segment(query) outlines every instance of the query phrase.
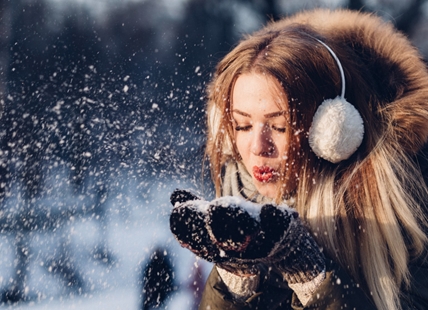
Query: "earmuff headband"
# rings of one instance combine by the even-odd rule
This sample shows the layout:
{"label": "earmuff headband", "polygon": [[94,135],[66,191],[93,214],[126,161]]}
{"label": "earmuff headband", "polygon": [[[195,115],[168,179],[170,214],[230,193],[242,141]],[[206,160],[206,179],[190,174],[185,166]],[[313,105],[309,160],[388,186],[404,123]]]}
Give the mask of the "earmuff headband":
{"label": "earmuff headband", "polygon": [[335,163],[348,159],[358,148],[362,142],[364,134],[364,129],[363,120],[357,109],[344,98],[345,94],[345,77],[343,68],[340,61],[337,56],[329,46],[317,38],[316,40],[326,48],[335,60],[340,71],[342,86],[341,95],[333,99],[324,100],[318,108],[314,115],[311,127],[309,130],[309,145],[316,155],[330,162]]}
{"label": "earmuff headband", "polygon": [[335,60],[339,69],[341,77],[342,86],[341,93],[340,97],[344,99],[345,91],[345,87],[346,83],[345,78],[344,71],[340,61],[337,56],[331,48],[326,44],[322,41],[318,39],[315,39],[324,46],[330,53]]}

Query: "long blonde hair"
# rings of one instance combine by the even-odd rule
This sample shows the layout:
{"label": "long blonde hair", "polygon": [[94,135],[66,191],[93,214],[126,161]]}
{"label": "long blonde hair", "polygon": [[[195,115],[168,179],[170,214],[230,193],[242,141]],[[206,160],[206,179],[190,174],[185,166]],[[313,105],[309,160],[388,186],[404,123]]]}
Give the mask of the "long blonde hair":
{"label": "long blonde hair", "polygon": [[[427,227],[426,216],[420,204],[427,200],[427,190],[414,156],[428,140],[428,73],[418,54],[408,41],[389,24],[372,15],[343,10],[338,11],[316,10],[302,13],[269,25],[241,41],[219,64],[208,90],[208,135],[207,154],[210,159],[212,176],[219,196],[221,189],[221,169],[227,159],[239,160],[239,155],[234,144],[230,110],[231,91],[238,76],[243,73],[262,72],[278,80],[288,97],[289,120],[294,129],[289,134],[293,141],[283,173],[283,182],[295,181],[298,189],[292,193],[282,191],[277,195],[280,199],[292,194],[296,201],[295,207],[307,223],[316,239],[330,257],[340,263],[371,297],[379,309],[388,310],[400,309],[400,287],[411,282],[408,267],[409,261],[423,252],[428,240],[424,231]],[[344,67],[346,78],[346,97],[362,115],[366,132],[361,147],[348,159],[336,165],[316,157],[308,145],[307,136],[315,110],[324,99],[333,98],[340,93],[341,81],[337,65],[329,52],[316,39],[322,40],[334,50]]]}

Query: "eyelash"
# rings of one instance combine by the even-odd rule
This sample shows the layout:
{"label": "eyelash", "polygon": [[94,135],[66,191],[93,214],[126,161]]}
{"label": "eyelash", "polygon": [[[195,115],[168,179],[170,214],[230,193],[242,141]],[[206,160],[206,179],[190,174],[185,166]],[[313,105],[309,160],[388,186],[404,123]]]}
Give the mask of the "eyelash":
{"label": "eyelash", "polygon": [[236,126],[235,129],[237,131],[248,131],[253,127],[250,125],[248,126]]}
{"label": "eyelash", "polygon": [[[235,131],[248,131],[253,127],[250,125],[246,126],[237,126],[235,127]],[[286,132],[286,128],[283,128],[272,126],[272,130],[273,128],[274,130],[279,132],[280,133],[284,133]]]}
{"label": "eyelash", "polygon": [[280,127],[282,128],[278,127],[272,126],[273,129],[281,133],[285,133],[286,132],[286,128],[284,128]]}

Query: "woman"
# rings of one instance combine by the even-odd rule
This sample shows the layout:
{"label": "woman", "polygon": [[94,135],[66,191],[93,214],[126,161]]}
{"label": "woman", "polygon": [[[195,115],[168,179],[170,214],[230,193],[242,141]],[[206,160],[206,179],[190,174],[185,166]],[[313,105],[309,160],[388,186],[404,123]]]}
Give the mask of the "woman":
{"label": "woman", "polygon": [[219,64],[209,88],[208,119],[209,132],[207,150],[218,199],[208,203],[189,192],[177,191],[170,197],[175,206],[171,219],[171,229],[181,244],[199,256],[216,264],[207,282],[200,309],[428,309],[428,265],[425,259],[428,238],[426,214],[427,188],[423,178],[427,164],[424,149],[428,139],[428,74],[426,66],[408,40],[389,24],[372,15],[344,10],[334,11],[320,9],[301,13],[271,24],[240,42]]}

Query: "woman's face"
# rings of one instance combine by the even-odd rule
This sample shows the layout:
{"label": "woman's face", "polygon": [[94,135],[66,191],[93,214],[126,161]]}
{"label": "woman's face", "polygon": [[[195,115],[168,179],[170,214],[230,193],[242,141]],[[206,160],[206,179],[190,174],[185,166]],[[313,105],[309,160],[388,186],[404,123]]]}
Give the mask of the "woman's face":
{"label": "woman's face", "polygon": [[236,147],[248,172],[252,175],[252,179],[259,193],[272,199],[276,198],[281,185],[279,172],[281,163],[286,157],[289,144],[287,131],[291,129],[287,120],[288,116],[288,108],[287,97],[277,80],[267,75],[252,73],[239,75],[234,86],[232,96],[232,114]]}

